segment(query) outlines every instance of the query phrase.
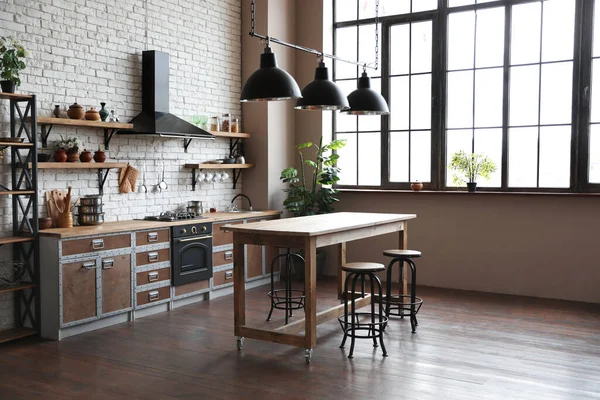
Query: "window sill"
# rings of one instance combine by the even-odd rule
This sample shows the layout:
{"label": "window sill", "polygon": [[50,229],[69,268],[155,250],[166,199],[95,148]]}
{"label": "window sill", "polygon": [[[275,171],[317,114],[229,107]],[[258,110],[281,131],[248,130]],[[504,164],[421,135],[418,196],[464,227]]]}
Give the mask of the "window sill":
{"label": "window sill", "polygon": [[503,196],[547,196],[570,197],[600,197],[600,193],[590,193],[582,192],[578,193],[566,192],[521,192],[517,191],[513,192],[483,191],[469,192],[465,190],[453,190],[439,191],[423,190],[419,191],[407,190],[395,190],[373,189],[360,189],[338,188],[338,192],[361,193],[398,193],[409,194],[407,193],[425,195],[429,194],[438,195],[488,195],[492,196],[496,195]]}

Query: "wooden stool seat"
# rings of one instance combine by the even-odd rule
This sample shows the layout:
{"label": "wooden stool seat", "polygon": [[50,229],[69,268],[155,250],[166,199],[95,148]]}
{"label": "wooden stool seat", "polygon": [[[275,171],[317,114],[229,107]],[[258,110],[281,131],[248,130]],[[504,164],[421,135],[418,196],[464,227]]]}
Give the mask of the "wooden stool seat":
{"label": "wooden stool seat", "polygon": [[399,257],[416,258],[421,256],[421,252],[416,250],[391,249],[393,250],[386,250],[383,252],[384,256],[393,257]]}
{"label": "wooden stool seat", "polygon": [[347,263],[341,267],[343,271],[350,272],[365,272],[363,273],[372,272],[377,272],[385,270],[385,266],[384,264],[369,262],[354,262],[352,263]]}

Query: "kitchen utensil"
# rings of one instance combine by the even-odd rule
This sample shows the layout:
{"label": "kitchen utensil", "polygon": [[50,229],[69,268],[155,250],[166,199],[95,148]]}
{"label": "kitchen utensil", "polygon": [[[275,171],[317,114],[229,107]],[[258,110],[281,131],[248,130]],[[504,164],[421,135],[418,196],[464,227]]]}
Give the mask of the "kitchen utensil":
{"label": "kitchen utensil", "polygon": [[78,216],[78,224],[83,226],[94,225],[98,225],[103,223],[104,221],[104,213],[93,214],[79,213]]}
{"label": "kitchen utensil", "polygon": [[140,191],[143,193],[147,193],[148,191],[146,184],[146,164],[143,164],[142,169],[142,184],[140,187]]}
{"label": "kitchen utensil", "polygon": [[61,212],[64,212],[64,198],[66,194],[66,190],[54,189],[45,193],[45,197],[48,211],[48,215],[53,221],[53,226],[58,226],[58,217]]}
{"label": "kitchen utensil", "polygon": [[209,183],[212,182],[213,174],[212,172],[206,172],[206,173],[204,181],[205,183]]}
{"label": "kitchen utensil", "polygon": [[98,214],[102,213],[102,211],[103,205],[89,206],[84,206],[80,205],[78,208],[79,214]]}
{"label": "kitchen utensil", "polygon": [[205,177],[206,179],[206,174],[202,171],[200,171],[197,176],[197,183],[204,183]]}
{"label": "kitchen utensil", "polygon": [[65,197],[63,208],[63,213],[67,213],[70,212],[71,204],[71,194],[72,188],[70,185],[68,188],[67,194]]}
{"label": "kitchen utensil", "polygon": [[240,164],[245,164],[245,160],[244,156],[240,155],[236,157],[235,162],[235,163]]}
{"label": "kitchen utensil", "polygon": [[162,167],[162,178],[160,182],[159,182],[157,186],[158,188],[161,192],[168,189],[168,186],[166,182],[165,181],[165,165],[163,162]]}
{"label": "kitchen utensil", "polygon": [[226,158],[222,159],[223,164],[234,164],[236,161],[236,159],[232,157],[230,158]]}
{"label": "kitchen utensil", "polygon": [[69,228],[73,227],[73,214],[70,212],[64,212],[66,213],[59,214],[57,221],[58,228]]}
{"label": "kitchen utensil", "polygon": [[70,208],[71,213],[72,212],[78,202],[80,198],[79,196],[73,203]]}
{"label": "kitchen utensil", "polygon": [[100,195],[88,195],[81,197],[79,201],[82,206],[95,206],[102,205],[102,196]]}
{"label": "kitchen utensil", "polygon": [[[51,228],[53,222],[51,217],[43,217],[42,218],[38,218],[39,231],[40,230]],[[34,218],[29,218],[29,221],[32,226],[33,224]],[[24,230],[28,232],[29,230],[26,226]]]}
{"label": "kitchen utensil", "polygon": [[139,171],[129,164],[125,168],[121,168],[119,175],[119,193],[128,193],[136,191],[137,180],[139,176]]}
{"label": "kitchen utensil", "polygon": [[229,179],[229,174],[225,171],[223,171],[221,177],[222,181],[224,181],[228,179]]}
{"label": "kitchen utensil", "polygon": [[221,174],[219,172],[215,172],[211,181],[214,183],[216,183],[220,182],[221,178]]}

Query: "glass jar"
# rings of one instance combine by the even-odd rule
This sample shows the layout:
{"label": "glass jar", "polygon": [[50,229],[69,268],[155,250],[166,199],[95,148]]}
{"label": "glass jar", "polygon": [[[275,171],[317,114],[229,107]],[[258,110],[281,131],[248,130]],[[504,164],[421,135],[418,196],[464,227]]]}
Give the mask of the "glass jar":
{"label": "glass jar", "polygon": [[211,118],[210,127],[210,131],[219,131],[219,118],[218,116],[214,116],[212,117]]}
{"label": "glass jar", "polygon": [[236,133],[240,132],[239,123],[239,119],[237,118],[233,118],[231,124],[231,131],[232,133]]}
{"label": "glass jar", "polygon": [[231,132],[231,115],[227,113],[228,114],[223,114],[221,124],[221,131],[224,132]]}

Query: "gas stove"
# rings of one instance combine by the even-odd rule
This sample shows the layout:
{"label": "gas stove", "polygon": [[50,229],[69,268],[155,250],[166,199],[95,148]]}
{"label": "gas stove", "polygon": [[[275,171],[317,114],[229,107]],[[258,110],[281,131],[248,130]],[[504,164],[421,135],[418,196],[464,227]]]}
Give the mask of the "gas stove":
{"label": "gas stove", "polygon": [[176,212],[166,211],[168,212],[163,212],[158,215],[148,216],[144,217],[144,220],[155,221],[165,221],[167,222],[179,220],[194,220],[207,218],[201,215],[197,215],[192,212]]}

